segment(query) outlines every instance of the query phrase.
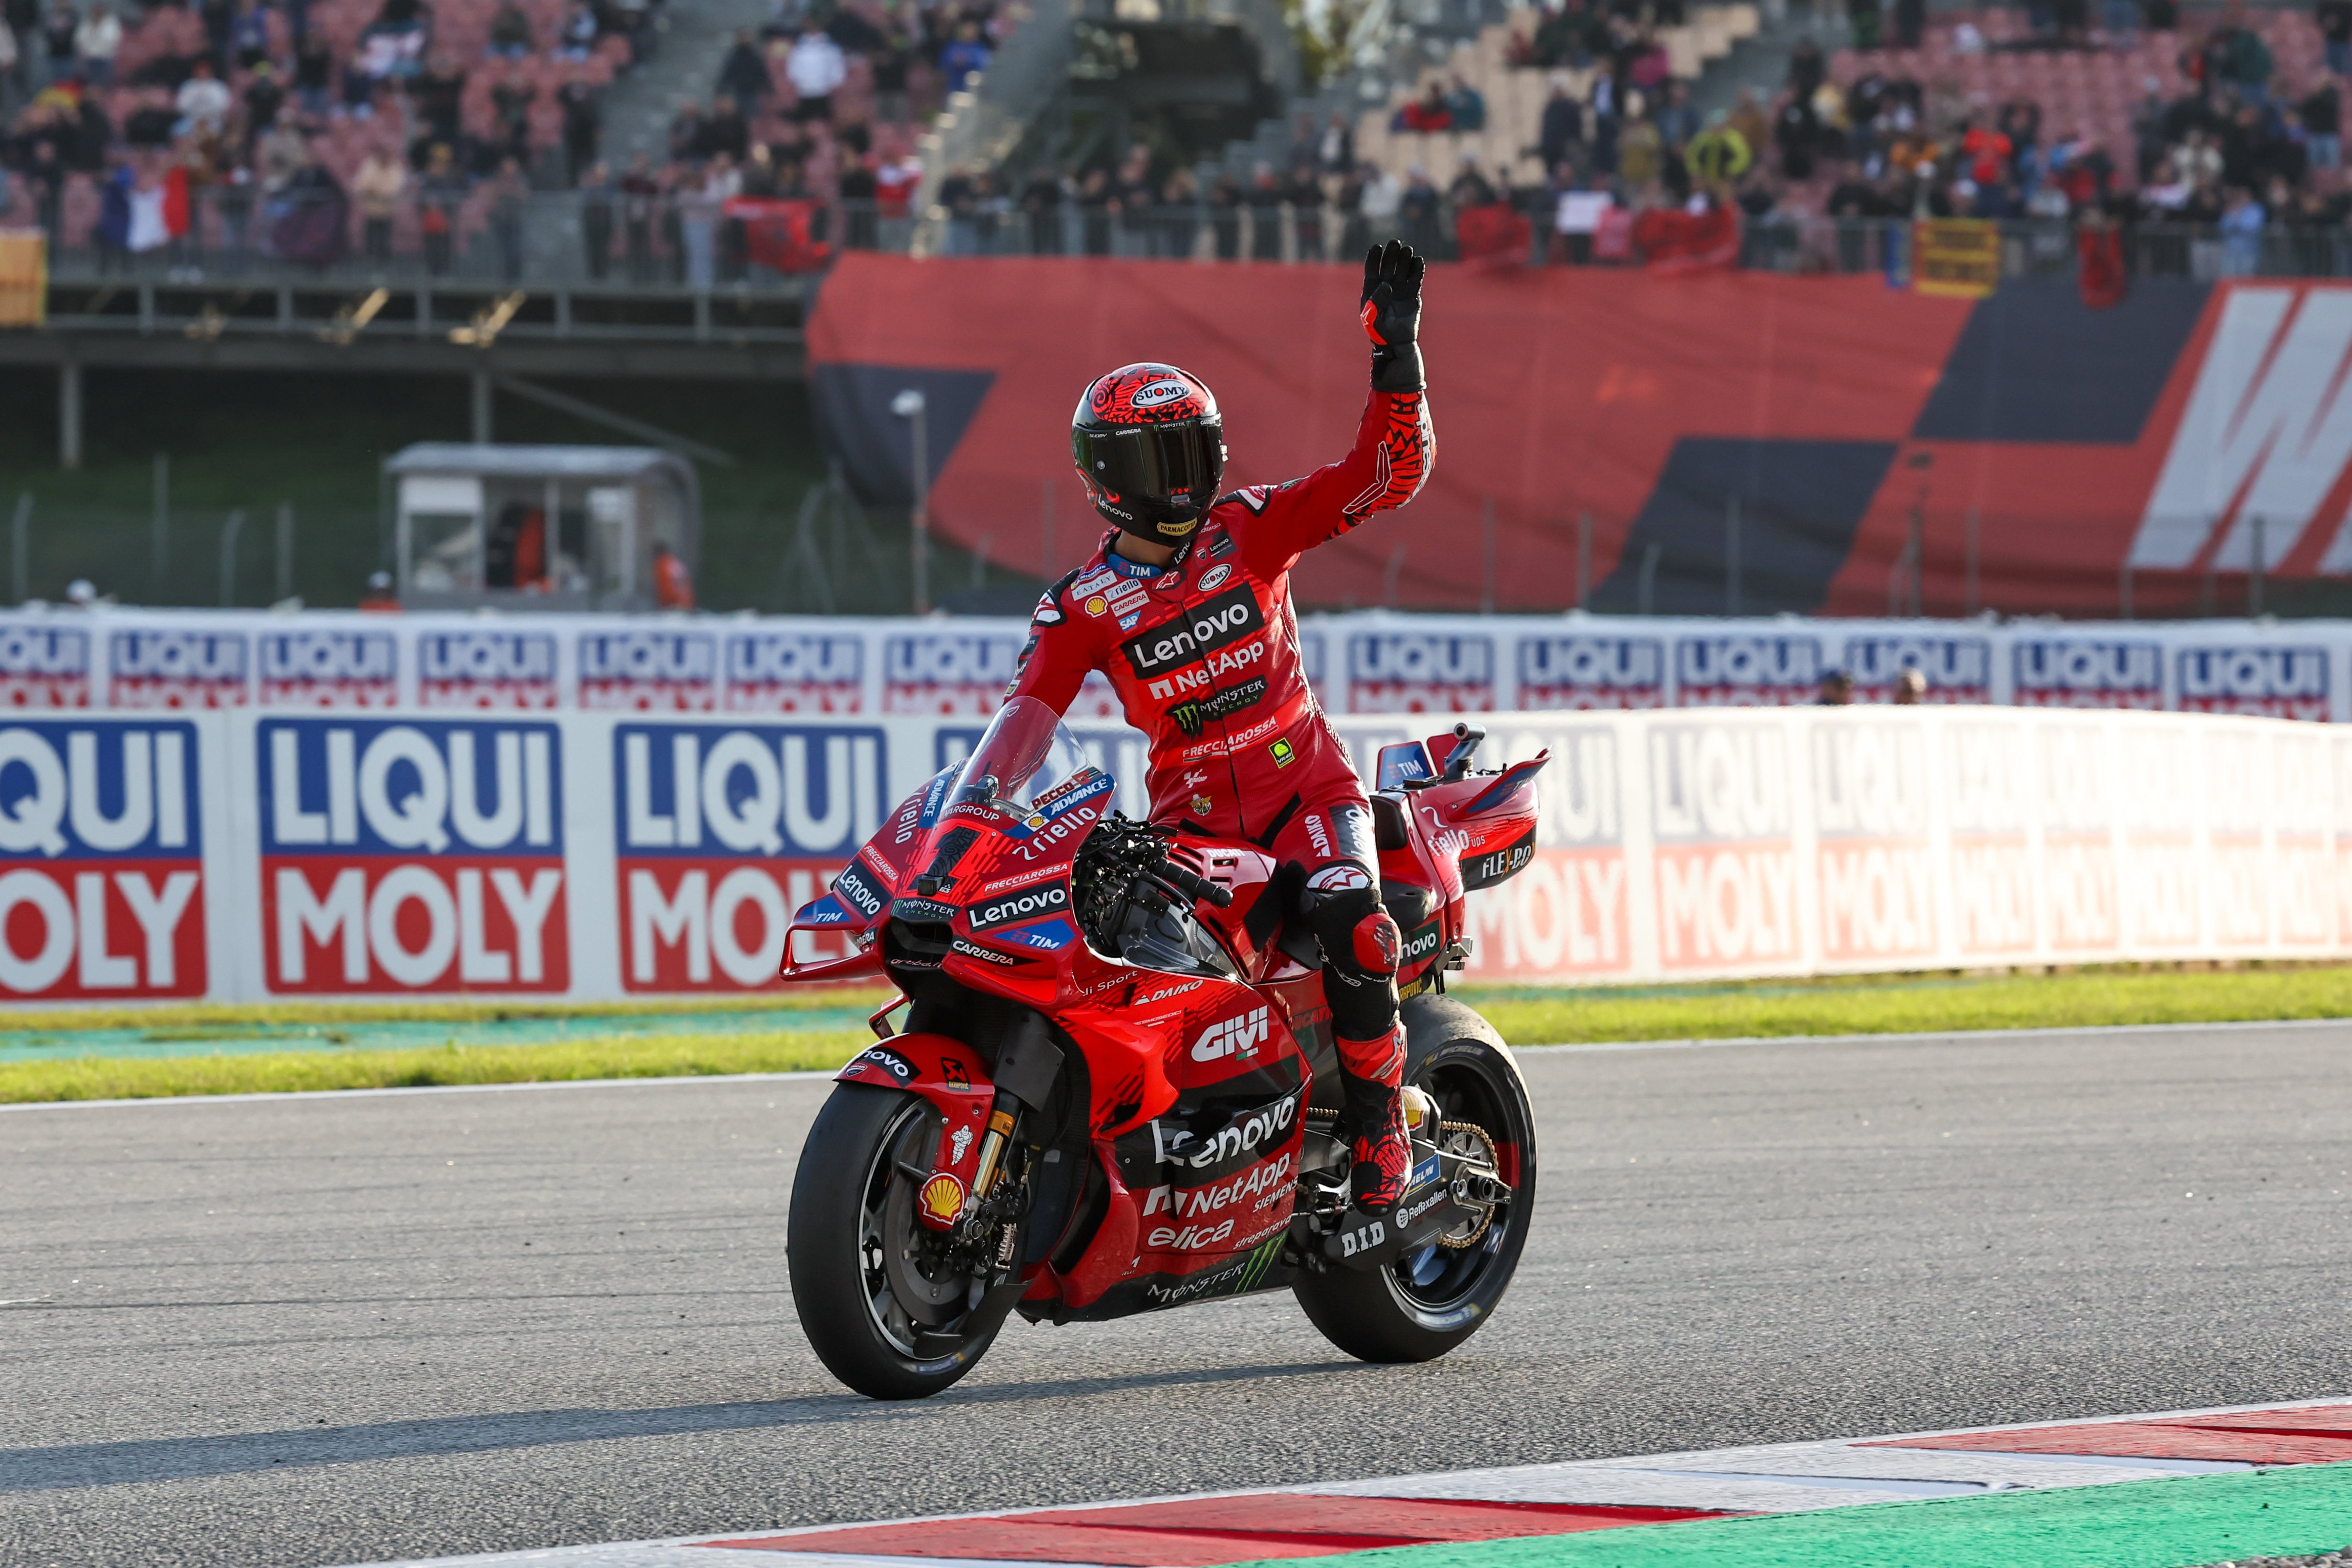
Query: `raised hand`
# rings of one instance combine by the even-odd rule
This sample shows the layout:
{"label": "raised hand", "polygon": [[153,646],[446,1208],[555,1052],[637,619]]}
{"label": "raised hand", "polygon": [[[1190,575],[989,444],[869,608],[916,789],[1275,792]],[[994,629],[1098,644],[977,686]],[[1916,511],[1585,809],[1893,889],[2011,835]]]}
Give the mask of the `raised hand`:
{"label": "raised hand", "polygon": [[1421,391],[1423,383],[1417,338],[1425,262],[1409,245],[1393,240],[1368,250],[1360,320],[1373,346],[1373,386],[1387,392]]}

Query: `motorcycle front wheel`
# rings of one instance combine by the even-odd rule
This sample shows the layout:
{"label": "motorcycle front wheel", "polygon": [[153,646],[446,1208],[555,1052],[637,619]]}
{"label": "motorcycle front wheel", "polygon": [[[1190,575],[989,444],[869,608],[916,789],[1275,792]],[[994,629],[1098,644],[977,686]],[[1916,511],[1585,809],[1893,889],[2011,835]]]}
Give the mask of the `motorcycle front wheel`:
{"label": "motorcycle front wheel", "polygon": [[1523,1082],[1507,1051],[1486,1040],[1470,1036],[1447,1040],[1414,1061],[1407,1080],[1430,1094],[1439,1107],[1440,1134],[1459,1152],[1492,1158],[1501,1178],[1512,1190],[1479,1227],[1464,1227],[1383,1268],[1369,1270],[1337,1269],[1300,1274],[1293,1290],[1307,1317],[1333,1345],[1358,1359],[1378,1363],[1419,1363],[1443,1356],[1483,1326],[1507,1290],[1531,1225],[1537,1161],[1532,1112]]}
{"label": "motorcycle front wheel", "polygon": [[951,1385],[975,1364],[1002,1326],[1003,1313],[982,1307],[982,1291],[971,1272],[950,1256],[945,1237],[922,1226],[913,1212],[916,1194],[932,1170],[942,1124],[939,1112],[918,1096],[876,1086],[839,1084],[820,1112],[803,1146],[791,1198],[787,1239],[790,1282],[803,1330],[822,1362],[844,1385],[877,1399],[921,1398]]}

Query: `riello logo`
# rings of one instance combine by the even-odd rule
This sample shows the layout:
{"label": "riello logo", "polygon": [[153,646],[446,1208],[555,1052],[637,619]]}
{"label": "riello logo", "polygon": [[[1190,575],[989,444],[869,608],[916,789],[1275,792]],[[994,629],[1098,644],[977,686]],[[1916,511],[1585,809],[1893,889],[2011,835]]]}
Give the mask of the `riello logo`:
{"label": "riello logo", "polygon": [[1269,1009],[1262,1006],[1244,1015],[1213,1023],[1197,1037],[1191,1049],[1192,1060],[1204,1063],[1236,1055],[1250,1056],[1269,1039]]}
{"label": "riello logo", "polygon": [[569,983],[568,926],[562,859],[560,738],[552,724],[520,720],[388,721],[288,719],[257,726],[255,758],[262,843],[265,977],[271,990],[294,993],[443,990],[562,990]]}

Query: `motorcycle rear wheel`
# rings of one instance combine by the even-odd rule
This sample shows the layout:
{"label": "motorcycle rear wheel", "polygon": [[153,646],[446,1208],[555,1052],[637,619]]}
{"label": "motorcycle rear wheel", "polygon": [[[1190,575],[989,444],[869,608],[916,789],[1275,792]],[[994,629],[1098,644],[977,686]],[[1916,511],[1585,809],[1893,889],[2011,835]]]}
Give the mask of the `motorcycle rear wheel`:
{"label": "motorcycle rear wheel", "polygon": [[1002,1326],[1003,1314],[979,1308],[971,1277],[945,1260],[940,1236],[921,1227],[912,1214],[915,1194],[932,1168],[941,1124],[937,1110],[916,1095],[848,1082],[837,1086],[812,1125],[798,1166],[789,1210],[787,1243],[790,1282],[803,1330],[822,1362],[844,1385],[879,1400],[925,1397],[952,1385],[974,1365]]}
{"label": "motorcycle rear wheel", "polygon": [[1413,1060],[1407,1079],[1436,1100],[1442,1122],[1475,1124],[1496,1147],[1501,1176],[1514,1190],[1469,1244],[1452,1249],[1433,1243],[1380,1270],[1302,1272],[1293,1291],[1311,1322],[1336,1347],[1359,1359],[1377,1363],[1415,1363],[1436,1359],[1461,1343],[1487,1321],[1509,1285],[1530,1228],[1537,1163],[1531,1107],[1515,1064],[1503,1048],[1475,1036],[1450,1040]]}

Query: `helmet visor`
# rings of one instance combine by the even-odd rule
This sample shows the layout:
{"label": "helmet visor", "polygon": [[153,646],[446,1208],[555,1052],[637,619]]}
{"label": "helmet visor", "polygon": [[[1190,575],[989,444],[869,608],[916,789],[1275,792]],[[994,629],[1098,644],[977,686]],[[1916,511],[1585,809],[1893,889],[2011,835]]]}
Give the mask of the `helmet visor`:
{"label": "helmet visor", "polygon": [[1112,497],[1204,506],[1213,499],[1223,468],[1221,424],[1210,422],[1188,421],[1183,423],[1073,432],[1074,455],[1084,476]]}

